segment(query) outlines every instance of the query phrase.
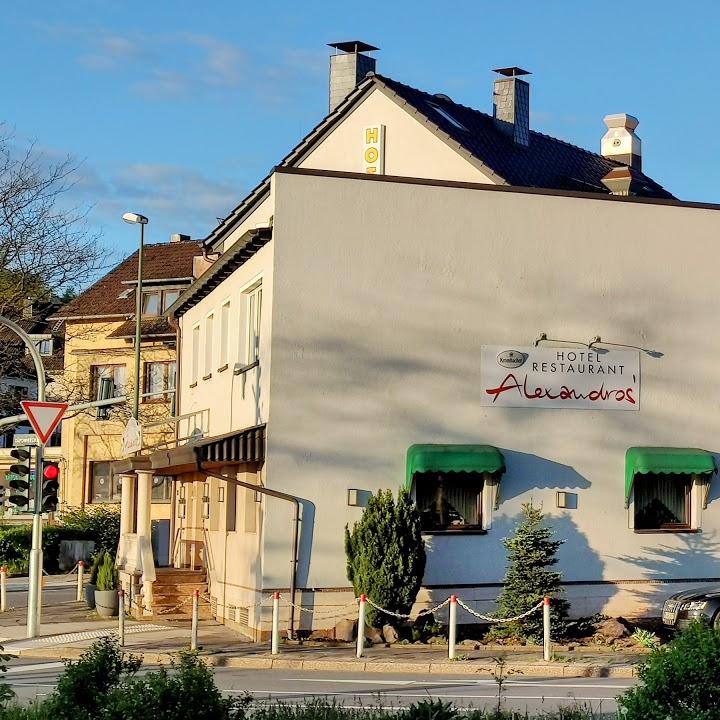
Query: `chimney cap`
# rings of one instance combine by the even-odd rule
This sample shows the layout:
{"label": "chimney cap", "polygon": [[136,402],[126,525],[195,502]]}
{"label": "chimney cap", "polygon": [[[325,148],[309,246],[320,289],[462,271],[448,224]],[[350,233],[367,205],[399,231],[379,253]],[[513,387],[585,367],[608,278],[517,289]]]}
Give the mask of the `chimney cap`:
{"label": "chimney cap", "polygon": [[514,67],[497,68],[492,71],[508,77],[514,77],[532,74],[532,73],[516,66],[512,66]]}
{"label": "chimney cap", "polygon": [[605,116],[603,120],[607,127],[610,128],[622,127],[633,131],[639,124],[639,120],[635,117],[626,113],[619,113],[617,114],[610,114]]}
{"label": "chimney cap", "polygon": [[379,48],[358,40],[351,41],[328,43],[329,46],[341,51],[350,53],[369,52],[379,50]]}

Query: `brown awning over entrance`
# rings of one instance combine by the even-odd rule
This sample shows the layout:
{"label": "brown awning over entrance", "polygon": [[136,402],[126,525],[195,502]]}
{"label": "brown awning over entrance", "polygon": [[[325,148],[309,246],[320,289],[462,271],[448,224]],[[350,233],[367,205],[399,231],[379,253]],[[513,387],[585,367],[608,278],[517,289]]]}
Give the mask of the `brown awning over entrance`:
{"label": "brown awning over entrance", "polygon": [[159,474],[173,475],[185,472],[194,472],[197,468],[195,449],[199,452],[201,462],[210,469],[230,465],[258,465],[265,461],[266,425],[262,424],[219,436],[206,438],[174,448],[157,450],[147,455],[133,457],[113,462],[112,467],[115,474],[128,473],[138,470],[151,470]]}

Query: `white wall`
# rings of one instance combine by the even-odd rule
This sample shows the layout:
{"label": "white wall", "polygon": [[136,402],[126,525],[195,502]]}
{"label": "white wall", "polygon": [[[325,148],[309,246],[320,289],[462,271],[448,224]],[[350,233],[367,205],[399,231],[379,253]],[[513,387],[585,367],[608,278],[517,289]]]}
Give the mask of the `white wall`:
{"label": "white wall", "polygon": [[366,167],[363,160],[365,127],[380,124],[385,124],[385,174],[413,177],[489,183],[494,181],[430,131],[424,118],[419,119],[376,88],[326,137],[322,143],[298,163],[298,167],[364,173]]}
{"label": "white wall", "polygon": [[[720,307],[715,281],[720,214],[711,210],[395,183],[277,174],[275,178],[272,416],[268,441],[267,484],[306,499],[300,584],[309,587],[346,587],[343,528],[360,517],[361,509],[346,507],[346,489],[396,487],[404,481],[406,448],[414,443],[491,443],[503,449],[507,463],[500,506],[488,535],[431,538],[426,579],[427,584],[494,583],[504,576],[505,553],[500,540],[512,530],[524,502],[542,503],[563,540],[560,568],[568,581],[718,577],[720,570],[720,481],[715,481],[700,534],[634,534],[624,504],[624,453],[632,445],[696,446],[717,452],[720,424],[716,391],[720,336],[714,331]],[[598,334],[606,341],[639,346],[662,353],[662,357],[641,356],[642,386],[640,412],[490,408],[479,406],[479,357],[482,344],[531,345],[542,331],[553,337],[586,341]],[[621,595],[626,609],[668,592],[666,587],[634,584],[572,591],[586,606],[591,595],[607,608]],[[265,544],[264,586],[287,584],[287,554]],[[578,493],[578,510],[562,511],[554,508],[557,488]],[[283,537],[288,526],[268,513],[265,537]]]}

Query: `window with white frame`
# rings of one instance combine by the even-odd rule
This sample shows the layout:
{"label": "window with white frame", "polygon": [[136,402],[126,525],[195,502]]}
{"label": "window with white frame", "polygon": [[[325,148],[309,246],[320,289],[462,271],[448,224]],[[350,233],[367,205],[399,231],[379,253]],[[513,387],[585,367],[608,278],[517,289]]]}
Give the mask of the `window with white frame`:
{"label": "window with white frame", "polygon": [[214,340],[214,313],[210,313],[206,318],[205,347],[204,378],[208,378],[212,373],[213,346]]}
{"label": "window with white frame", "polygon": [[192,328],[192,346],[191,369],[191,384],[195,384],[198,380],[199,366],[200,336],[200,325],[198,324]]}
{"label": "window with white frame", "polygon": [[230,300],[226,300],[221,306],[220,323],[220,337],[219,360],[220,367],[225,367],[228,363],[229,330]]}
{"label": "window with white frame", "polygon": [[262,309],[262,284],[258,283],[245,292],[247,303],[246,342],[246,363],[250,364],[258,361],[259,357],[260,333]]}

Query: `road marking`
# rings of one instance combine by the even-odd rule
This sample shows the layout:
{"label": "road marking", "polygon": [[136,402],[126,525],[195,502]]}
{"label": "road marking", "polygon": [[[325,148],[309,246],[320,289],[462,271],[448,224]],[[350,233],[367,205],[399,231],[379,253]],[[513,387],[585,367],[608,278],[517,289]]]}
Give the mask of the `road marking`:
{"label": "road marking", "polygon": [[33,672],[42,670],[62,668],[64,667],[64,662],[48,662],[48,663],[29,665],[10,667],[5,674],[11,674]]}
{"label": "road marking", "polygon": [[[332,683],[342,684],[403,685],[431,686],[440,685],[446,685],[450,686],[497,685],[496,681],[492,679],[462,680],[432,680],[428,681],[410,680],[385,680],[355,679],[307,678],[285,678],[285,682]],[[551,678],[543,678],[536,681],[504,681],[503,686],[534,687],[547,684],[548,687],[557,688],[590,688],[627,689],[635,684],[617,684],[619,685],[580,683],[555,683]]]}
{"label": "road marking", "polygon": [[[544,695],[505,695],[506,702],[521,700],[551,700],[576,702],[581,701],[615,701],[615,696],[591,697],[570,695],[558,696]],[[497,693],[484,695],[478,694],[439,694],[426,692],[424,693],[396,693],[390,697],[397,698],[428,698],[453,699],[460,698],[483,699],[497,699]],[[339,693],[304,693],[297,691],[258,690],[250,691],[251,695],[265,694],[269,700],[278,695],[293,695],[301,697],[331,697],[339,695]],[[377,698],[377,693],[347,693],[354,698],[366,697]],[[220,690],[228,694],[244,694],[246,690]]]}
{"label": "road marking", "polygon": [[[10,651],[18,649],[27,649],[35,647],[44,647],[100,638],[117,634],[117,629],[105,629],[48,636],[34,639],[12,641],[5,644],[4,647],[6,651]],[[130,626],[125,629],[126,634],[135,634],[147,632],[168,630],[168,627],[157,625],[149,624],[147,625]]]}

